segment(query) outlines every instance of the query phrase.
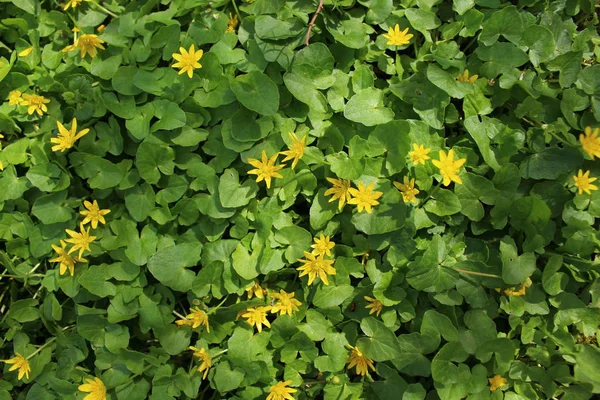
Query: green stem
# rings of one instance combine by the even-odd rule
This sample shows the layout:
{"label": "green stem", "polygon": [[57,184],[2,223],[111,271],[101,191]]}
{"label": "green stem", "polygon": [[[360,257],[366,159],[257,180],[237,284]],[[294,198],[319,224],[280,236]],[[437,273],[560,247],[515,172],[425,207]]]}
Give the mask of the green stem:
{"label": "green stem", "polygon": [[53,337],[31,354],[25,358],[28,360],[30,359],[41,351],[50,344],[54,342],[56,339],[56,337]]}
{"label": "green stem", "polygon": [[416,208],[420,208],[426,204],[429,199],[433,198],[433,195],[439,190],[441,186],[441,182],[438,182],[437,186],[434,187],[428,195]]}
{"label": "green stem", "polygon": [[221,306],[225,303],[228,298],[228,294],[218,305],[210,309],[207,313],[207,315],[210,315],[216,313]]}
{"label": "green stem", "polygon": [[456,271],[460,273],[468,274],[473,275],[488,277],[500,279],[502,279],[502,277],[498,275],[494,274],[482,273],[483,272],[470,271],[457,268],[452,268]]}
{"label": "green stem", "polygon": [[241,22],[242,18],[238,8],[235,0],[232,0],[232,4],[235,11],[238,17],[239,22],[241,25]]}
{"label": "green stem", "polygon": [[97,1],[93,0],[86,0],[86,2],[90,3],[97,8],[107,14],[115,18],[119,18],[120,17],[109,10],[99,4]]}

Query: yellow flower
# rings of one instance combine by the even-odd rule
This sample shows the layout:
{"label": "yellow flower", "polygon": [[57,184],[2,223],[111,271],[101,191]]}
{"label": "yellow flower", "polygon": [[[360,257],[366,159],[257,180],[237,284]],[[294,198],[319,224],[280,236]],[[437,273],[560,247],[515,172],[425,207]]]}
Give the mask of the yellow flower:
{"label": "yellow flower", "polygon": [[396,27],[389,27],[388,33],[382,35],[388,40],[387,45],[391,45],[400,46],[405,45],[410,43],[410,39],[415,35],[411,34],[408,34],[409,27],[404,30],[405,31],[400,31],[399,23],[394,26]]}
{"label": "yellow flower", "polygon": [[456,79],[457,81],[462,82],[466,82],[473,83],[477,80],[478,76],[479,75],[471,75],[473,76],[469,77],[469,70],[467,69],[465,69],[463,73],[464,74],[459,74]]}
{"label": "yellow flower", "polygon": [[32,46],[25,49],[18,53],[18,56],[21,57],[25,57],[32,53],[34,47]]}
{"label": "yellow flower", "polygon": [[349,190],[350,188],[350,181],[342,179],[338,179],[332,178],[327,177],[326,179],[334,186],[326,191],[325,191],[324,195],[327,196],[332,195],[328,202],[332,202],[339,198],[339,210],[341,210],[346,203],[351,197]]}
{"label": "yellow flower", "polygon": [[18,380],[21,380],[25,376],[28,380],[30,375],[31,369],[28,360],[23,357],[20,353],[16,353],[15,357],[8,360],[2,361],[8,364],[13,364],[9,369],[9,371],[13,371],[18,369]]}
{"label": "yellow flower", "polygon": [[73,146],[77,140],[85,135],[89,132],[88,128],[84,129],[77,133],[77,122],[76,118],[73,118],[70,131],[68,130],[58,121],[56,121],[59,132],[58,137],[50,139],[51,143],[56,143],[52,148],[53,151],[59,151],[63,152],[73,147]]}
{"label": "yellow flower", "polygon": [[226,31],[227,32],[232,33],[230,32],[235,32],[235,30],[239,24],[237,14],[232,16],[231,12],[230,14],[229,12],[228,25]]}
{"label": "yellow flower", "polygon": [[260,286],[258,282],[254,282],[254,284],[246,290],[248,297],[248,299],[252,299],[253,295],[260,299],[264,298],[265,290]]}
{"label": "yellow flower", "polygon": [[100,33],[103,31],[105,31],[103,30],[107,27],[103,24],[102,24],[96,28],[97,32]]}
{"label": "yellow flower", "polygon": [[580,133],[579,139],[583,149],[591,158],[593,161],[595,156],[600,158],[600,127],[593,129],[589,126],[584,129],[585,135]]}
{"label": "yellow flower", "polygon": [[335,275],[337,271],[333,267],[334,260],[325,260],[323,255],[314,256],[314,254],[304,251],[304,256],[307,258],[297,260],[305,265],[297,268],[298,271],[302,271],[299,277],[308,275],[308,285],[311,285],[314,280],[318,275],[325,285],[328,285],[328,275]]}
{"label": "yellow flower", "polygon": [[525,282],[521,284],[520,288],[517,292],[512,289],[505,289],[503,293],[507,296],[512,296],[517,297],[524,296],[526,293],[527,288],[531,286],[532,282],[530,278],[527,278]]}
{"label": "yellow flower", "polygon": [[290,132],[289,134],[292,140],[292,145],[288,146],[289,150],[280,152],[281,154],[287,156],[281,161],[284,162],[290,160],[294,160],[291,165],[292,169],[296,166],[300,158],[302,158],[304,152],[306,148],[305,141],[306,143],[306,135],[302,137],[299,141],[295,133]]}
{"label": "yellow flower", "polygon": [[69,9],[70,7],[75,8],[84,0],[68,0],[63,7],[64,12],[65,11]]}
{"label": "yellow flower", "polygon": [[193,308],[190,308],[190,314],[186,315],[185,319],[181,319],[176,321],[176,325],[189,325],[194,329],[202,325],[206,326],[206,330],[209,334],[210,332],[208,316],[205,312],[197,307]]}
{"label": "yellow flower", "polygon": [[9,93],[8,99],[9,101],[9,105],[23,105],[24,101],[23,97],[22,99],[22,94],[23,93],[18,90],[14,90]]}
{"label": "yellow flower", "polygon": [[263,324],[268,327],[271,327],[270,323],[267,319],[267,315],[271,308],[270,306],[260,306],[258,307],[254,307],[248,308],[242,317],[246,319],[247,323],[252,326],[256,326],[259,332],[262,332],[262,326]]}
{"label": "yellow flower", "polygon": [[95,377],[92,379],[86,379],[87,383],[78,386],[78,390],[82,392],[90,393],[84,397],[83,400],[106,400],[106,388],[103,382],[99,378]]}
{"label": "yellow flower", "polygon": [[313,248],[312,253],[318,255],[323,255],[331,256],[331,250],[335,247],[335,243],[332,241],[330,241],[330,236],[325,236],[321,233],[320,238],[314,237],[314,244],[310,246]]}
{"label": "yellow flower", "polygon": [[55,245],[51,245],[57,256],[56,258],[50,260],[50,262],[60,262],[59,271],[60,275],[66,274],[67,268],[71,276],[75,275],[74,274],[74,267],[77,262],[88,263],[85,259],[69,255],[66,250],[67,243],[63,240],[60,240],[61,247]]}
{"label": "yellow flower", "polygon": [[353,204],[357,205],[358,212],[362,212],[364,208],[368,213],[372,213],[372,206],[376,206],[380,203],[376,200],[383,195],[383,192],[377,191],[373,191],[376,182],[372,182],[366,188],[362,182],[359,182],[358,189],[353,188],[349,188],[348,190],[352,197],[348,200],[348,204]]}
{"label": "yellow flower", "polygon": [[416,196],[420,191],[415,188],[415,179],[413,178],[409,180],[408,177],[404,176],[403,184],[395,181],[393,183],[396,188],[401,192],[404,203],[412,202],[416,204],[418,202]]}
{"label": "yellow flower", "polygon": [[285,164],[280,164],[276,166],[274,164],[277,158],[278,154],[276,154],[269,159],[268,159],[265,151],[263,150],[261,154],[262,161],[253,158],[249,158],[248,162],[256,168],[249,171],[248,170],[248,174],[257,174],[256,182],[261,182],[259,181],[265,180],[268,189],[270,187],[272,177],[273,178],[283,178],[283,176],[277,172],[281,169],[285,167]]}
{"label": "yellow flower", "polygon": [[447,155],[443,150],[439,150],[439,160],[432,160],[432,162],[435,166],[439,168],[441,174],[443,179],[443,185],[447,186],[453,181],[459,184],[462,184],[462,181],[458,174],[460,168],[467,160],[464,158],[454,161],[454,150],[449,150]]}
{"label": "yellow flower", "polygon": [[84,205],[87,211],[82,211],[79,213],[85,217],[82,223],[84,225],[90,222],[93,229],[97,229],[98,222],[105,224],[106,222],[104,216],[105,215],[111,212],[109,209],[105,209],[101,210],[96,200],[94,200],[92,204],[88,200],[84,201]]}
{"label": "yellow flower", "polygon": [[104,50],[105,49],[102,45],[102,43],[106,43],[101,39],[99,39],[97,35],[93,34],[82,34],[75,42],[74,46],[80,48],[80,57],[83,58],[88,54],[93,58],[97,55],[97,48]]}
{"label": "yellow flower", "polygon": [[96,237],[94,236],[89,235],[90,228],[86,231],[83,224],[81,222],[80,227],[80,232],[76,232],[68,229],[65,230],[66,232],[72,238],[64,240],[68,243],[74,244],[68,252],[70,254],[75,251],[79,249],[79,258],[81,258],[84,251],[86,250],[91,251],[89,245],[93,242]]}
{"label": "yellow flower", "polygon": [[204,372],[202,379],[206,379],[209,371],[212,365],[212,358],[210,354],[203,348],[199,349],[190,345],[189,349],[194,351],[193,355],[201,359],[202,363],[197,369],[198,372]]}
{"label": "yellow flower", "polygon": [[591,183],[598,179],[595,177],[590,177],[590,172],[589,170],[584,173],[580,168],[577,175],[573,177],[576,186],[578,190],[578,194],[580,195],[584,192],[591,195],[591,191],[595,191],[599,188]]}
{"label": "yellow flower", "polygon": [[285,292],[284,290],[280,290],[279,294],[272,292],[270,296],[278,301],[275,305],[271,307],[271,312],[275,313],[279,312],[281,316],[287,314],[291,316],[294,311],[299,311],[298,307],[303,304],[295,298],[295,292],[289,293]]}
{"label": "yellow flower", "polygon": [[501,376],[500,375],[496,375],[493,377],[488,379],[490,386],[490,391],[495,391],[503,386],[507,384],[507,380]]}
{"label": "yellow flower", "polygon": [[196,51],[193,43],[188,50],[190,51],[186,51],[184,47],[180,47],[180,54],[176,53],[173,53],[172,56],[178,63],[173,64],[173,68],[181,68],[178,74],[182,74],[186,72],[189,78],[193,78],[193,70],[196,69],[202,68],[202,65],[198,61],[202,58],[204,50],[200,49]]}
{"label": "yellow flower", "polygon": [[372,360],[369,358],[363,355],[361,351],[357,348],[353,346],[348,346],[351,350],[351,351],[347,360],[348,365],[347,368],[350,369],[355,366],[355,370],[358,375],[366,376],[369,372],[369,367],[375,372],[375,368]]}
{"label": "yellow flower", "polygon": [[383,308],[383,304],[378,299],[372,298],[368,296],[364,296],[364,299],[367,300],[370,304],[365,307],[367,309],[371,309],[369,313],[369,315],[376,313],[377,316],[379,316]]}
{"label": "yellow flower", "polygon": [[298,391],[292,388],[287,387],[292,383],[291,379],[290,381],[278,382],[274,385],[269,388],[269,394],[265,400],[294,400],[292,394]]}
{"label": "yellow flower", "polygon": [[45,98],[45,97],[33,94],[32,95],[28,94],[22,94],[23,101],[22,99],[21,105],[28,107],[27,112],[30,116],[35,111],[39,116],[43,116],[43,112],[47,112],[48,110],[46,106],[51,100]]}
{"label": "yellow flower", "polygon": [[425,165],[426,160],[431,159],[427,154],[432,150],[429,148],[425,148],[424,145],[418,145],[415,143],[412,144],[414,150],[409,152],[410,161],[415,165],[419,164]]}

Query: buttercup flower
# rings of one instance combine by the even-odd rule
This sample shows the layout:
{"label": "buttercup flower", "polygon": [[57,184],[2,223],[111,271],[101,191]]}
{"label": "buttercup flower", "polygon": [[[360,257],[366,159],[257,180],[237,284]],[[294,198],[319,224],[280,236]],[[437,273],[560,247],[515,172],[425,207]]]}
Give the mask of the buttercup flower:
{"label": "buttercup flower", "polygon": [[68,229],[65,230],[66,232],[72,238],[64,240],[68,243],[74,244],[68,252],[70,254],[75,251],[79,249],[79,258],[81,258],[84,251],[86,250],[91,251],[89,245],[93,242],[96,237],[89,235],[90,228],[86,231],[83,224],[81,222],[80,227],[80,232],[76,232]]}
{"label": "buttercup flower", "polygon": [[333,267],[334,260],[325,260],[323,255],[316,256],[313,254],[305,251],[304,255],[306,259],[297,260],[305,265],[297,268],[298,271],[302,271],[299,277],[308,275],[308,285],[311,285],[314,280],[318,275],[325,285],[328,285],[328,275],[335,275],[337,271]]}
{"label": "buttercup flower", "polygon": [[439,168],[441,174],[443,179],[443,185],[448,186],[452,181],[462,185],[462,181],[458,174],[460,167],[466,162],[466,158],[459,159],[454,162],[454,150],[449,150],[447,155],[443,150],[439,150],[439,160],[432,160],[432,162],[435,166]]}
{"label": "buttercup flower", "polygon": [[97,201],[95,199],[92,203],[86,200],[83,204],[88,211],[80,211],[80,214],[85,217],[82,223],[84,225],[90,222],[93,229],[96,229],[98,225],[98,222],[105,224],[106,222],[104,216],[105,215],[111,212],[109,209],[100,209]]}
{"label": "buttercup flower", "polygon": [[375,372],[375,368],[372,360],[369,358],[363,355],[361,351],[356,347],[347,345],[351,350],[351,351],[347,360],[348,365],[347,368],[350,369],[355,366],[355,370],[358,375],[366,376],[369,372],[369,367]]}
{"label": "buttercup flower", "polygon": [[326,196],[332,195],[328,202],[332,202],[339,198],[339,210],[341,210],[346,203],[351,197],[349,190],[351,185],[349,180],[331,178],[327,177],[326,179],[333,184],[333,187],[325,191],[324,194]]}
{"label": "buttercup flower", "polygon": [[98,36],[94,34],[81,34],[78,38],[74,44],[74,48],[79,48],[80,52],[80,57],[83,59],[88,53],[93,59],[97,54],[97,48],[104,50],[105,49],[102,45],[102,43],[106,43],[102,39],[98,38]]}
{"label": "buttercup flower", "polygon": [[364,308],[369,309],[370,309],[369,315],[376,313],[377,316],[379,316],[383,308],[383,304],[378,299],[372,298],[368,296],[364,296],[365,301],[366,300],[371,304],[369,304]]}
{"label": "buttercup flower", "polygon": [[503,293],[507,296],[512,296],[517,297],[524,296],[526,293],[527,288],[529,288],[532,284],[531,278],[527,278],[525,282],[521,284],[520,289],[516,291],[512,289],[505,289]]}
{"label": "buttercup flower", "polygon": [[274,385],[269,388],[269,394],[265,400],[294,400],[292,394],[298,391],[292,388],[287,387],[292,383],[291,379],[290,381],[278,382]]}
{"label": "buttercup flower", "polygon": [[507,384],[507,380],[501,376],[500,375],[496,375],[493,377],[488,379],[490,386],[490,391],[494,392],[495,391],[503,386]]}
{"label": "buttercup flower", "polygon": [[404,203],[412,202],[416,204],[418,202],[416,196],[420,191],[415,188],[415,179],[413,178],[409,180],[405,175],[403,182],[403,184],[395,181],[393,183],[396,188],[401,192]]}
{"label": "buttercup flower", "polygon": [[332,241],[330,241],[330,236],[325,236],[321,233],[320,238],[314,237],[314,244],[310,246],[313,248],[312,253],[318,255],[324,255],[331,256],[331,250],[335,247],[335,243]]}
{"label": "buttercup flower", "polygon": [[396,24],[395,27],[389,27],[388,33],[382,35],[388,40],[387,45],[391,45],[400,46],[405,45],[410,43],[410,39],[415,35],[408,33],[409,27],[402,31],[401,32],[399,24]]}
{"label": "buttercup flower", "polygon": [[383,195],[383,192],[377,191],[373,191],[376,182],[372,182],[366,188],[362,182],[359,182],[358,189],[352,188],[348,189],[352,197],[348,200],[348,204],[353,204],[357,205],[358,212],[362,212],[363,208],[368,213],[372,213],[372,207],[377,205],[380,203],[376,200]]}
{"label": "buttercup flower", "polygon": [[84,397],[83,400],[106,400],[106,388],[103,382],[99,378],[95,377],[92,379],[86,379],[87,383],[78,386],[78,390],[82,392],[90,393]]}
{"label": "buttercup flower", "polygon": [[248,299],[252,299],[253,295],[260,299],[264,298],[265,290],[257,283],[259,282],[254,282],[254,284],[250,287],[246,289],[247,295],[248,295]]}
{"label": "buttercup flower", "polygon": [[25,49],[18,53],[18,56],[21,57],[25,57],[32,53],[34,47],[32,46]]}
{"label": "buttercup flower", "polygon": [[194,351],[193,356],[200,358],[202,362],[197,369],[198,372],[204,372],[202,379],[205,380],[212,365],[212,358],[210,354],[203,348],[198,349],[198,348],[191,346],[188,349]]}
{"label": "buttercup flower", "polygon": [[195,329],[203,324],[206,328],[206,332],[210,333],[209,322],[207,313],[197,307],[193,307],[195,308],[190,308],[190,314],[186,315],[185,319],[176,320],[176,324],[180,326],[183,325],[188,325]]}
{"label": "buttercup flower", "polygon": [[281,289],[279,294],[275,293],[271,293],[270,296],[274,299],[278,300],[276,304],[271,307],[271,312],[275,313],[279,312],[281,316],[287,314],[291,316],[294,311],[299,311],[298,307],[303,304],[295,298],[295,292],[288,293]]}
{"label": "buttercup flower", "polygon": [[579,139],[583,149],[591,158],[593,161],[595,157],[600,157],[600,127],[593,129],[589,126],[587,126],[584,131],[585,134],[580,134]]}
{"label": "buttercup flower", "polygon": [[580,195],[584,192],[591,195],[591,191],[595,191],[599,188],[591,183],[598,179],[595,177],[590,177],[590,172],[589,170],[584,173],[580,168],[577,175],[573,177],[576,186],[578,190],[578,194]]}
{"label": "buttercup flower", "polygon": [[413,143],[412,145],[414,150],[409,152],[410,161],[415,165],[420,164],[425,165],[425,161],[431,159],[427,154],[432,150],[429,148],[425,148],[424,145],[420,145]]}
{"label": "buttercup flower", "polygon": [[8,364],[12,364],[8,371],[13,371],[18,369],[18,380],[23,380],[21,379],[25,376],[28,380],[30,375],[31,369],[28,360],[19,353],[15,353],[15,357],[8,360],[2,361]]}
{"label": "buttercup flower", "polygon": [[73,147],[76,141],[87,134],[90,130],[87,128],[77,132],[77,122],[76,118],[73,118],[70,131],[68,130],[58,121],[56,121],[59,132],[58,136],[50,139],[51,143],[55,143],[55,146],[51,147],[53,151],[59,151],[63,152]]}
{"label": "buttercup flower", "polygon": [[464,74],[459,74],[456,79],[457,81],[462,82],[466,82],[473,83],[477,80],[478,76],[479,75],[471,75],[473,76],[469,77],[469,70],[467,69],[465,69],[463,73]]}
{"label": "buttercup flower", "polygon": [[80,3],[84,0],[68,0],[63,7],[64,12],[65,11],[69,9],[71,6],[71,8],[75,8],[80,5]]}
{"label": "buttercup flower", "polygon": [[202,68],[202,65],[198,61],[202,58],[203,54],[203,50],[201,49],[195,51],[194,43],[189,47],[189,51],[182,47],[180,47],[180,54],[176,53],[172,53],[172,58],[179,62],[173,64],[173,68],[180,68],[178,74],[182,74],[186,72],[189,78],[192,78],[194,69]]}
{"label": "buttercup flower", "polygon": [[291,164],[292,170],[296,166],[299,160],[303,155],[306,148],[305,141],[306,143],[306,135],[302,137],[299,141],[295,133],[290,132],[289,134],[292,140],[292,144],[288,148],[290,150],[280,152],[281,154],[287,156],[281,161],[284,162],[289,160],[293,160],[292,165]]}
{"label": "buttercup flower", "polygon": [[251,326],[255,326],[259,332],[262,332],[262,326],[263,324],[268,327],[271,327],[270,323],[267,319],[268,312],[271,310],[271,306],[260,306],[258,307],[254,307],[248,308],[242,316]]}
{"label": "buttercup flower", "polygon": [[230,12],[229,14],[228,21],[228,25],[226,31],[227,32],[232,33],[230,32],[235,32],[235,30],[239,24],[238,18],[237,15],[232,15]]}
{"label": "buttercup flower", "polygon": [[27,112],[30,115],[36,112],[40,116],[42,116],[44,112],[48,111],[46,104],[47,104],[51,101],[45,97],[33,94],[22,94],[23,101],[22,99],[21,105],[28,107]]}
{"label": "buttercup flower", "polygon": [[14,90],[10,92],[9,93],[8,99],[9,101],[9,105],[23,105],[24,101],[23,97],[22,99],[22,94],[23,93],[18,90]]}
{"label": "buttercup flower", "polygon": [[74,274],[74,267],[77,262],[87,263],[87,260],[68,254],[66,250],[67,243],[63,240],[60,240],[61,247],[54,245],[50,245],[56,253],[57,257],[49,261],[52,262],[56,262],[60,263],[59,267],[59,271],[60,275],[64,275],[68,269],[71,276],[75,275]]}
{"label": "buttercup flower", "polygon": [[271,180],[273,178],[284,178],[278,171],[286,166],[284,164],[280,164],[276,166],[274,164],[277,158],[278,154],[276,154],[269,159],[268,159],[265,151],[263,150],[261,154],[262,160],[258,160],[253,158],[249,158],[248,162],[256,168],[249,171],[248,170],[248,174],[257,174],[256,182],[259,182],[263,180],[266,182],[267,188],[270,188]]}

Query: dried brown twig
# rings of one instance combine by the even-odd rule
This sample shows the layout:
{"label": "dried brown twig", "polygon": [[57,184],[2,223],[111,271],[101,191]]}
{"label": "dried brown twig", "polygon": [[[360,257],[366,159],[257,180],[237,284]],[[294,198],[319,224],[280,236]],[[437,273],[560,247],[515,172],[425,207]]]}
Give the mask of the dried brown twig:
{"label": "dried brown twig", "polygon": [[319,4],[317,8],[315,13],[309,23],[308,28],[305,39],[305,45],[307,46],[309,45],[310,35],[311,33],[317,17],[322,9],[323,9],[323,6],[324,0],[319,0]]}

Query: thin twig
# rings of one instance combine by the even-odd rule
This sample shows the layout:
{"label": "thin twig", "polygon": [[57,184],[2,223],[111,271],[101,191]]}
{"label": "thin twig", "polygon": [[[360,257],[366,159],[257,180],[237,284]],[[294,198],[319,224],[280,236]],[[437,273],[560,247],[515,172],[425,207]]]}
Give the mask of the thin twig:
{"label": "thin twig", "polygon": [[319,0],[319,4],[314,15],[313,16],[308,26],[308,28],[305,39],[305,45],[307,46],[309,45],[310,35],[311,33],[317,17],[323,8],[323,6],[324,0]]}
{"label": "thin twig", "polygon": [[502,279],[502,277],[498,275],[485,273],[473,271],[470,271],[457,268],[452,268],[456,271],[460,273],[468,274],[473,275],[488,277]]}

